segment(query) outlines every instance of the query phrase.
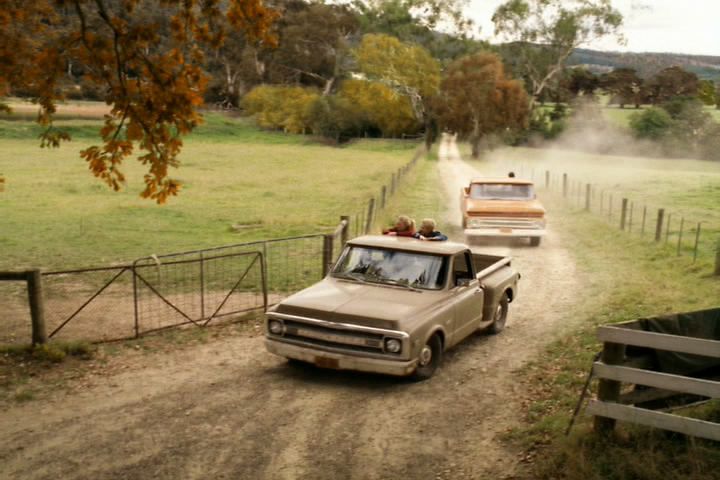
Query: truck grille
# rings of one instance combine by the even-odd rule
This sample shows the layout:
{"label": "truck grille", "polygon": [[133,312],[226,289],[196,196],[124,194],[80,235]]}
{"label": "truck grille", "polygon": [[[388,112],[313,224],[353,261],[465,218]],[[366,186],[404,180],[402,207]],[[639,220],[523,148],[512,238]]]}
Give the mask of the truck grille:
{"label": "truck grille", "polygon": [[368,352],[379,353],[383,353],[383,335],[363,332],[349,332],[345,330],[336,329],[295,321],[285,320],[285,332],[283,337],[287,339],[292,339],[320,346],[329,347],[333,347]]}
{"label": "truck grille", "polygon": [[507,218],[494,218],[472,217],[468,217],[467,224],[468,228],[501,228],[524,229],[540,229],[544,228],[541,222],[535,219]]}

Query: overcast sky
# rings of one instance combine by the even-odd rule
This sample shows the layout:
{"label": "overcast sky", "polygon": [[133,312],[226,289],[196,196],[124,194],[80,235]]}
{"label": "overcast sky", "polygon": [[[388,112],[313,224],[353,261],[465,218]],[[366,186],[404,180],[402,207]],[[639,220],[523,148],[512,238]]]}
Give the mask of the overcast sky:
{"label": "overcast sky", "polygon": [[[625,20],[623,31],[627,41],[626,45],[619,45],[613,41],[604,41],[583,47],[601,50],[644,52],[666,52],[705,55],[720,55],[720,0],[612,0],[613,6],[621,11]],[[491,18],[494,11],[504,0],[471,0],[466,14],[481,27],[480,37],[494,42]]]}

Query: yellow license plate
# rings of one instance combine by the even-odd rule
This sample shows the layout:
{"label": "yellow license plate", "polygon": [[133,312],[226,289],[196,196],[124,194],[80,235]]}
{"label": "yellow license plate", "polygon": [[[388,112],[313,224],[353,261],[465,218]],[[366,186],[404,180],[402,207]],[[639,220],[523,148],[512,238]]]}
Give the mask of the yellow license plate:
{"label": "yellow license plate", "polygon": [[329,358],[323,357],[315,357],[315,365],[322,368],[337,369],[339,368],[339,363],[338,359]]}
{"label": "yellow license plate", "polygon": [[500,228],[500,232],[503,233],[512,233],[512,228],[508,228],[504,227],[505,228]]}

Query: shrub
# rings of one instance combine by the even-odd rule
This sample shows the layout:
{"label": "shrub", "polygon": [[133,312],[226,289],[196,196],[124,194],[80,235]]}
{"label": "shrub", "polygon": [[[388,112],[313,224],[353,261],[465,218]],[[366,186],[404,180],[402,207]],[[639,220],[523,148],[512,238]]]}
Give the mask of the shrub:
{"label": "shrub", "polygon": [[246,112],[250,115],[254,115],[257,123],[260,127],[272,129],[280,129],[289,133],[306,133],[310,128],[310,109],[319,96],[315,89],[291,86],[281,86],[261,85],[250,91],[243,99],[242,104]]}
{"label": "shrub", "polygon": [[313,133],[335,141],[339,143],[361,134],[365,125],[365,118],[361,111],[348,100],[339,96],[326,96],[317,98],[310,108],[310,122]]}
{"label": "shrub", "polygon": [[640,113],[633,113],[630,117],[630,127],[636,137],[657,140],[663,138],[670,130],[673,125],[673,120],[670,114],[664,109],[656,107],[652,107]]}

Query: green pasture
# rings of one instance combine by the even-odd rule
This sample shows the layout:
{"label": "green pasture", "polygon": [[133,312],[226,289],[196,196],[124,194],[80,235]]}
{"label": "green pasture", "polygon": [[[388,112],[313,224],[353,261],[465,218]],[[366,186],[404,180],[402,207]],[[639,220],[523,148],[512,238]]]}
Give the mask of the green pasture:
{"label": "green pasture", "polygon": [[56,123],[74,134],[74,140],[58,149],[40,149],[37,135],[41,130],[27,118],[0,116],[0,172],[6,179],[4,191],[0,195],[0,270],[36,266],[47,268],[76,267],[127,261],[142,256],[262,239],[326,231],[336,224],[341,214],[354,214],[365,207],[369,198],[378,194],[381,185],[389,183],[391,174],[411,159],[417,144],[413,142],[382,140],[362,140],[341,148],[322,145],[309,137],[260,131],[245,120],[209,112],[206,123],[187,139],[181,156],[182,166],[170,174],[184,183],[180,195],[162,206],[139,198],[144,170],[138,162],[130,160],[123,166],[129,182],[122,192],[113,192],[90,174],[78,152],[95,142],[100,120],[73,116],[71,112]]}
{"label": "green pasture", "polygon": [[[620,127],[629,128],[630,116],[634,113],[641,112],[645,109],[651,107],[648,105],[642,105],[639,109],[635,109],[632,105],[621,108],[616,105],[610,105],[603,107],[602,111],[605,118],[610,124]],[[716,121],[720,122],[720,110],[712,106],[707,106],[703,108],[705,112],[710,114]]]}
{"label": "green pasture", "polygon": [[[720,450],[714,442],[698,440],[619,422],[617,437],[608,440],[593,433],[591,419],[581,415],[570,437],[565,437],[565,431],[595,355],[602,348],[595,335],[597,325],[633,320],[644,317],[718,307],[720,277],[710,275],[707,269],[675,256],[673,247],[655,246],[636,236],[623,235],[599,217],[571,207],[557,196],[546,197],[547,206],[553,209],[555,228],[561,230],[572,247],[570,251],[583,285],[582,297],[571,308],[557,312],[569,323],[577,326],[553,343],[519,375],[518,381],[536,395],[524,414],[525,425],[508,435],[508,440],[514,442],[536,458],[529,477],[537,480],[638,479],[711,480],[720,467]],[[716,422],[720,421],[720,404],[716,403],[678,413]]]}
{"label": "green pasture", "polygon": [[[551,171],[551,189],[555,192],[561,192],[562,173],[567,173],[569,181],[569,203],[580,209],[584,206],[585,184],[591,183],[595,192],[592,202],[592,208],[595,214],[614,225],[618,223],[622,198],[627,198],[633,209],[634,235],[639,235],[642,210],[647,208],[646,237],[648,241],[659,208],[663,208],[671,216],[669,244],[675,244],[678,240],[680,221],[684,220],[681,254],[691,255],[697,223],[702,221],[700,241],[700,260],[710,270],[720,235],[720,162],[685,159],[666,159],[660,158],[602,155],[552,148],[502,148],[486,153],[483,157],[487,171],[491,174],[505,176],[510,169],[523,177],[533,179],[542,192],[545,182],[545,171]],[[606,212],[612,195],[613,214],[609,219]],[[469,147],[462,146],[464,158],[469,158]],[[601,200],[603,204],[603,214],[599,213]]]}

